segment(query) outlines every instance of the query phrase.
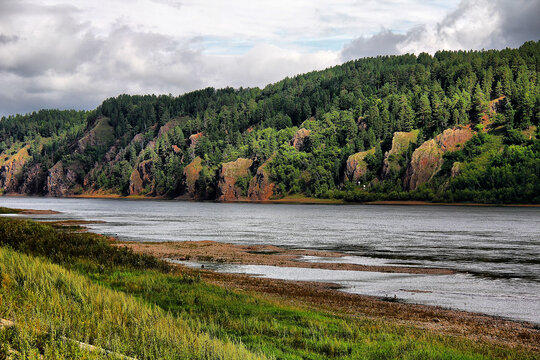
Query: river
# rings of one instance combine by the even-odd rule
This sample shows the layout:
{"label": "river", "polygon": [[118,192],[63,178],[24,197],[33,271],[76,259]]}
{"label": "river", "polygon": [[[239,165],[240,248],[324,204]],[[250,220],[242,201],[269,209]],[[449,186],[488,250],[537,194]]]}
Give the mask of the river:
{"label": "river", "polygon": [[[282,279],[334,282],[343,286],[343,291],[369,295],[396,298],[406,302],[426,304],[477,312],[540,324],[540,208],[510,207],[435,206],[362,205],[304,205],[192,202],[155,200],[100,199],[21,197],[0,197],[0,206],[19,208],[56,210],[62,213],[54,215],[32,215],[32,218],[51,220],[58,219],[78,219],[104,222],[87,226],[93,231],[131,241],[182,241],[211,240],[237,244],[270,244],[292,248],[343,251],[348,256],[330,260],[349,263],[447,268],[459,271],[454,275],[397,274],[245,265],[214,265],[217,271],[241,272]],[[316,258],[307,258],[303,261],[330,261]]]}

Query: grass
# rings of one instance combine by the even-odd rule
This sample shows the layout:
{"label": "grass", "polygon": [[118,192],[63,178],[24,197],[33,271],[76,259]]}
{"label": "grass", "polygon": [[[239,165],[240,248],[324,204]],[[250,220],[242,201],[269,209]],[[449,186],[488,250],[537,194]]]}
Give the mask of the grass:
{"label": "grass", "polygon": [[503,347],[462,338],[451,337],[387,321],[359,317],[291,305],[284,301],[264,295],[238,292],[205,283],[195,275],[172,269],[155,259],[111,246],[110,241],[100,235],[75,233],[30,221],[0,218],[0,317],[15,321],[16,327],[0,330],[0,357],[15,350],[22,358],[35,358],[39,355],[49,358],[101,358],[107,355],[85,351],[66,338],[91,344],[115,353],[143,359],[248,359],[253,358],[308,359],[534,359],[536,354],[519,349]]}
{"label": "grass", "polygon": [[0,207],[0,214],[17,214],[23,211],[22,209],[15,209],[3,207]]}

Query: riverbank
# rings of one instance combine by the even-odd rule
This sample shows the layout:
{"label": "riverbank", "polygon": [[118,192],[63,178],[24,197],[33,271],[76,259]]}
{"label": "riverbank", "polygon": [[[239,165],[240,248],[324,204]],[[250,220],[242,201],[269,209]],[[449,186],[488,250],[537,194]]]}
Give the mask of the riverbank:
{"label": "riverbank", "polygon": [[[184,271],[200,277],[206,281],[224,288],[251,293],[268,295],[292,305],[301,305],[356,317],[363,317],[394,322],[452,336],[464,336],[469,339],[505,346],[522,346],[540,352],[540,332],[537,325],[524,322],[511,321],[487,315],[422,305],[401,303],[391,298],[381,298],[347,293],[337,290],[335,285],[330,283],[280,280],[256,277],[244,274],[221,273],[205,269],[191,269],[181,265],[176,265]],[[397,273],[428,274],[450,274],[455,272],[448,269],[422,268],[390,266],[368,266],[352,264],[326,263],[310,263],[297,261],[301,256],[313,256],[334,258],[345,255],[341,253],[309,250],[291,250],[273,246],[246,246],[220,243],[209,241],[179,243],[139,243],[117,242],[113,245],[129,248],[138,253],[156,256],[164,260],[175,259],[180,260],[209,261],[234,264],[248,264],[341,270],[371,271]]]}
{"label": "riverbank", "polygon": [[[351,202],[340,199],[324,199],[293,195],[277,199],[254,201],[247,198],[241,198],[237,200],[227,201],[223,203],[247,203],[270,204],[298,204],[315,205],[319,204],[334,205],[391,205],[414,206],[461,206],[484,207],[540,207],[540,204],[505,204],[465,203],[461,202],[457,203],[448,203],[410,200],[388,200],[361,202]],[[177,201],[200,202],[219,202],[216,200],[202,200],[181,198],[171,198],[160,196],[155,196],[135,195],[123,196],[118,194],[97,192],[92,193],[74,194],[66,196],[66,198],[97,199],[116,199],[139,200],[158,200]],[[34,197],[33,195],[17,194],[2,194],[2,196],[13,197]]]}
{"label": "riverbank", "polygon": [[[32,221],[0,218],[0,256],[4,256],[0,293],[6,301],[0,304],[0,317],[17,323],[17,332],[0,329],[0,338],[5,339],[12,350],[23,352],[17,343],[29,338],[27,348],[34,349],[35,331],[48,332],[47,324],[53,324],[71,339],[98,346],[102,349],[139,358],[147,348],[144,343],[155,341],[161,333],[156,324],[167,327],[167,334],[175,332],[179,325],[199,346],[186,351],[196,358],[206,351],[227,350],[227,358],[246,358],[245,349],[261,358],[271,357],[324,359],[329,358],[351,359],[381,357],[387,359],[418,358],[463,359],[533,359],[539,355],[540,331],[531,324],[503,320],[487,316],[427,306],[404,304],[385,299],[343,293],[334,289],[332,284],[311,283],[254,278],[247,275],[222,274],[210,271],[162,264],[147,254],[139,254],[112,245],[118,242],[102,235],[74,232],[71,227],[57,229],[49,224],[40,224]],[[100,304],[109,295],[124,305],[114,307],[114,313],[79,312],[80,302]],[[148,307],[154,309],[157,323],[145,322],[131,335],[129,319],[148,313]],[[25,271],[25,283],[40,284],[30,287],[22,293],[10,284],[18,278],[17,271]],[[176,351],[171,337],[156,350],[162,354]],[[60,346],[52,335],[45,343],[51,349]],[[38,258],[18,255],[11,249],[32,254]],[[16,300],[16,307],[5,306]],[[70,354],[59,358],[76,358]],[[299,255],[284,253],[284,257]],[[49,265],[49,260],[59,265]]]}

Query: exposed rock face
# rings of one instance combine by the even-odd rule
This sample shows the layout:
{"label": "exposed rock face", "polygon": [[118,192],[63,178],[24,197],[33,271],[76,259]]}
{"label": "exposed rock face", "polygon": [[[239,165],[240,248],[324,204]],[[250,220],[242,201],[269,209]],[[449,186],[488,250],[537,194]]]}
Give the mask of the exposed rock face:
{"label": "exposed rock face", "polygon": [[149,188],[149,193],[153,192],[154,188],[154,180],[152,175],[153,161],[151,160],[147,160],[140,162],[137,168],[133,170],[131,174],[130,179],[129,191],[130,195],[137,195],[141,193],[145,189]]}
{"label": "exposed rock face", "polygon": [[26,176],[23,181],[19,189],[20,193],[25,194],[38,194],[43,192],[43,186],[44,174],[42,171],[40,164],[33,164],[26,172]]}
{"label": "exposed rock face", "polygon": [[429,181],[432,177],[440,168],[443,162],[442,154],[444,153],[434,139],[432,139],[425,142],[418,148],[414,152],[405,176],[405,187],[409,189],[415,189],[420,185]]}
{"label": "exposed rock face", "polygon": [[438,135],[435,139],[441,148],[444,153],[448,151],[452,152],[460,149],[467,141],[471,139],[473,135],[473,131],[468,128],[459,128],[455,129],[446,129],[443,133]]}
{"label": "exposed rock face", "polygon": [[199,175],[202,169],[202,160],[200,157],[196,157],[192,162],[185,167],[183,172],[184,176],[184,182],[186,191],[186,195],[187,195],[191,198],[196,198],[196,182],[199,178]]}
{"label": "exposed rock face", "polygon": [[157,137],[159,138],[160,137],[164,134],[168,132],[176,126],[177,126],[179,122],[175,119],[168,122],[164,125],[160,127]]}
{"label": "exposed rock face", "polygon": [[198,142],[202,137],[204,135],[202,132],[198,132],[200,133],[193,134],[189,136],[188,142],[190,149],[195,150]]}
{"label": "exposed rock face", "polygon": [[310,135],[311,131],[307,129],[303,128],[300,128],[295,134],[291,141],[291,145],[295,147],[298,151],[302,151],[304,149],[305,143],[306,138]]}
{"label": "exposed rock face", "polygon": [[88,131],[77,143],[76,152],[84,153],[87,147],[89,146],[104,145],[111,142],[114,138],[114,131],[113,127],[109,123],[109,118],[102,117],[97,119],[93,128]]}
{"label": "exposed rock face", "polygon": [[459,162],[455,162],[452,167],[451,172],[451,176],[452,178],[456,177],[461,174],[463,166],[463,163]]}
{"label": "exposed rock face", "polygon": [[240,158],[235,161],[222,164],[222,167],[219,173],[218,188],[219,201],[233,201],[242,197],[242,189],[238,187],[236,183],[240,178],[250,176],[250,168],[254,162],[250,159],[246,159]]}
{"label": "exposed rock face", "polygon": [[[420,185],[430,181],[433,177],[440,169],[443,163],[443,154],[447,152],[452,152],[457,150],[474,135],[471,129],[465,128],[460,128],[456,129],[448,129],[433,139],[426,141],[418,148],[414,152],[406,173],[404,181],[404,185],[406,189],[413,190],[417,189]],[[454,174],[454,167],[451,172]],[[456,175],[459,170],[456,168]]]}
{"label": "exposed rock face", "polygon": [[7,193],[16,191],[19,184],[16,176],[23,168],[29,158],[28,150],[28,146],[26,146],[21,149],[15,154],[7,159],[0,167],[0,189]]}
{"label": "exposed rock face", "polygon": [[131,174],[130,177],[129,194],[132,195],[137,195],[141,193],[144,187],[143,186],[143,182],[139,172],[138,169],[134,169]]}
{"label": "exposed rock face", "polygon": [[357,153],[350,156],[347,161],[345,172],[345,178],[350,181],[355,183],[359,181],[359,180],[367,171],[367,164],[364,160],[368,154],[374,154],[375,148],[370,149],[370,150]]}
{"label": "exposed rock face", "polygon": [[248,198],[253,201],[266,201],[270,199],[273,195],[273,191],[275,184],[271,182],[268,171],[265,169],[269,161],[268,160],[258,168],[256,174],[250,181],[248,191]]}
{"label": "exposed rock face", "polygon": [[410,144],[416,142],[419,131],[415,130],[410,132],[398,132],[394,133],[392,142],[392,146],[391,150],[386,152],[384,158],[382,173],[383,173],[383,178],[387,178],[392,172],[397,173],[401,170],[401,166],[399,163],[405,153],[408,149]]}
{"label": "exposed rock face", "polygon": [[58,161],[53,167],[49,169],[47,179],[47,183],[46,187],[48,195],[58,197],[63,197],[71,193],[71,187],[76,184],[77,180],[77,175],[75,171],[71,168],[64,168],[62,161]]}

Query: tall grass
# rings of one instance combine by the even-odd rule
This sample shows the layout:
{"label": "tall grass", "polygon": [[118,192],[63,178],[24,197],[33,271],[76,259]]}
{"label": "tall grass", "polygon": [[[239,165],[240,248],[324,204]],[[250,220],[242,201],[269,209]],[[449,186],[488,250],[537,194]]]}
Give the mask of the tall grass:
{"label": "tall grass", "polygon": [[[45,353],[53,351],[63,338],[67,338],[95,345],[112,352],[142,359],[255,359],[262,358],[247,351],[242,345],[214,339],[202,332],[193,330],[185,321],[165,312],[157,306],[152,306],[125,294],[95,284],[83,276],[71,272],[57,265],[10,250],[0,248],[0,315],[15,322],[16,326],[11,330],[4,330],[2,336],[23,358],[35,354],[37,348]],[[71,358],[75,355],[85,358],[89,355],[72,345],[66,345],[64,358]]]}

